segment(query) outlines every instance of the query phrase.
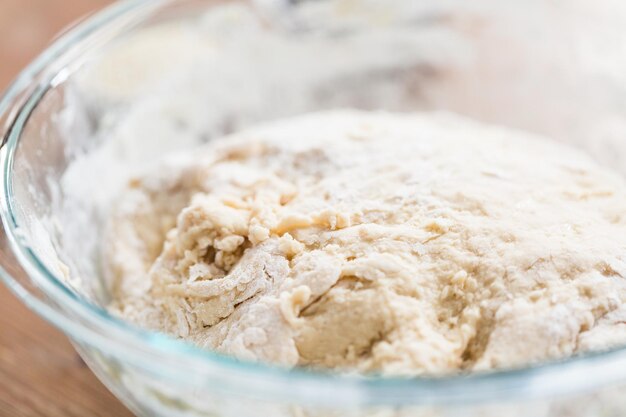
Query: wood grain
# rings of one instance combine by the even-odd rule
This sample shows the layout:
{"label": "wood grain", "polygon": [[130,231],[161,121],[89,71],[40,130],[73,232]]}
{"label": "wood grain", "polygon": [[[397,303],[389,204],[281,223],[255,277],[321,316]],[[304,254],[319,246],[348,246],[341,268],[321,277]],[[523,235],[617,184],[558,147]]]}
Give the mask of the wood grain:
{"label": "wood grain", "polygon": [[[0,285],[0,417],[128,417],[132,415],[94,376],[61,333],[23,306],[4,286]],[[4,89],[17,74],[38,52],[42,50],[57,33],[78,17],[104,6],[112,0],[0,0],[0,63],[0,90]]]}

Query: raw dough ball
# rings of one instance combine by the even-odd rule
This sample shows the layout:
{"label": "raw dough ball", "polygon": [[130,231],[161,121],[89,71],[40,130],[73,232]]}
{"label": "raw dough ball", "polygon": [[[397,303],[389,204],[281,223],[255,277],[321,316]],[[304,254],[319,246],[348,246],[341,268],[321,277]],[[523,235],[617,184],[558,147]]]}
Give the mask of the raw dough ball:
{"label": "raw dough ball", "polygon": [[573,149],[524,133],[486,126],[449,114],[397,114],[336,111],[305,116],[262,126],[217,142],[132,181],[110,218],[104,253],[114,297],[113,310],[138,325],[184,338],[202,347],[242,358],[291,366],[297,365],[398,374],[416,374],[511,367],[574,354],[582,350],[603,348],[625,342],[626,271],[626,183]]}

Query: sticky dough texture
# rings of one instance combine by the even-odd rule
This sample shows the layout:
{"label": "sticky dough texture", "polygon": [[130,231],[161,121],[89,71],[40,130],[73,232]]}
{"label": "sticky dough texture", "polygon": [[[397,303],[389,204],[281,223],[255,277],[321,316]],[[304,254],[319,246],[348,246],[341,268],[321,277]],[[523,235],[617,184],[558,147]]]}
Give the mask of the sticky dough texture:
{"label": "sticky dough texture", "polygon": [[513,367],[626,342],[626,285],[625,183],[575,150],[528,134],[484,125],[450,114],[396,114],[339,111],[309,115],[262,126],[213,143],[131,181],[109,218],[102,256],[114,299],[110,310],[135,324],[191,341],[199,346],[249,360],[279,364],[414,375]]}

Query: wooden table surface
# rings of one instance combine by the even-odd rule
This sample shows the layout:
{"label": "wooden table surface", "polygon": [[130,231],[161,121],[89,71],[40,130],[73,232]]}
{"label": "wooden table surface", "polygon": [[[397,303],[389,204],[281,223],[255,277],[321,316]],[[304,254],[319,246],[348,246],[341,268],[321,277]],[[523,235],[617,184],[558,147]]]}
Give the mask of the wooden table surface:
{"label": "wooden table surface", "polygon": [[[4,286],[0,284],[0,417],[128,417],[133,416],[95,377],[75,352],[63,334],[41,319],[20,303]],[[0,90],[4,90],[12,78],[64,27],[80,16],[103,7],[112,0],[0,0]]]}

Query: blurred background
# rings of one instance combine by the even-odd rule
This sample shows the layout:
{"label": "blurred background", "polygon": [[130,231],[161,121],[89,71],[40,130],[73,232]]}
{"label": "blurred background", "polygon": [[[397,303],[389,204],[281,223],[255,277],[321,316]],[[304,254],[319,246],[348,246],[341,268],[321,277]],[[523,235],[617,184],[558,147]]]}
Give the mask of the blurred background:
{"label": "blurred background", "polygon": [[1,30],[0,47],[0,88],[4,90],[12,78],[61,31],[78,18],[112,3],[112,0],[0,0],[0,26]]}
{"label": "blurred background", "polygon": [[[75,352],[62,334],[39,318],[11,295],[4,286],[0,284],[0,417],[127,417],[132,416],[98,381]],[[78,19],[109,4],[112,0],[0,0],[0,90],[4,90],[21,69],[25,66],[61,32]]]}

